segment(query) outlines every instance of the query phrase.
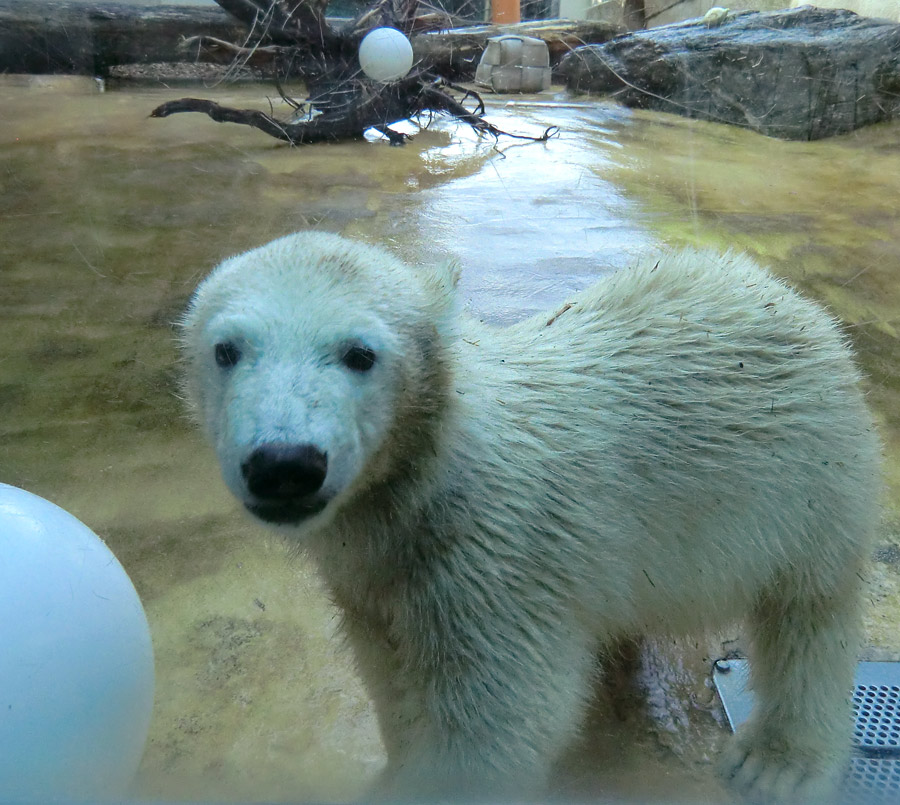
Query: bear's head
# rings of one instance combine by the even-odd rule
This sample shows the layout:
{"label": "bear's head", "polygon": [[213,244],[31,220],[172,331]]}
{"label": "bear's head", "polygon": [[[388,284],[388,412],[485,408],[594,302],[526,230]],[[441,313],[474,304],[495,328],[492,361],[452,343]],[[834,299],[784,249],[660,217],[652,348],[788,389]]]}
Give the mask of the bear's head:
{"label": "bear's head", "polygon": [[456,270],[449,265],[426,269],[407,265],[380,249],[319,231],[288,236],[223,262],[199,285],[182,320],[185,396],[214,445],[226,484],[251,513],[270,524],[321,525],[354,496],[413,473],[425,455],[434,454],[441,412],[447,403],[450,373],[447,345],[454,327]]}

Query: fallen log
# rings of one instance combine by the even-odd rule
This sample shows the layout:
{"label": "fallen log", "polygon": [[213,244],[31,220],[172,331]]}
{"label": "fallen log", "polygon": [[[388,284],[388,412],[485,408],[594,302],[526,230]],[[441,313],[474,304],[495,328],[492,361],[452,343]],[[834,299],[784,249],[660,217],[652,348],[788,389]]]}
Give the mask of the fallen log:
{"label": "fallen log", "polygon": [[895,118],[900,110],[900,25],[883,20],[866,18],[847,11],[806,7],[783,11],[729,13],[723,18],[707,18],[631,33],[601,45],[582,47],[563,58],[556,75],[572,90],[611,95],[627,106],[652,109],[741,126],[770,136],[794,140],[813,140],[851,131],[862,126]]}
{"label": "fallen log", "polygon": [[[551,65],[557,64],[564,55],[584,44],[606,42],[625,31],[621,27],[605,22],[554,20],[529,22],[510,25],[481,25],[415,34],[411,38],[415,63],[423,69],[453,80],[472,79],[488,38],[504,34],[515,34],[543,39],[548,45]],[[282,67],[286,77],[302,77],[319,64],[314,60],[304,59],[294,47],[288,57],[283,46],[275,45],[244,47],[210,36],[185,38],[182,46],[192,53],[197,61],[224,64],[238,63],[259,69]]]}
{"label": "fallen log", "polygon": [[[298,41],[288,39],[243,49],[237,43],[245,41],[250,25],[217,6],[135,5],[113,2],[82,3],[69,0],[0,0],[0,72],[45,74],[54,73],[106,76],[112,67],[135,64],[192,63],[230,64],[237,61],[258,69],[270,69],[278,62],[291,67],[286,76],[304,76],[316,63],[308,63],[297,50]],[[552,65],[579,45],[608,41],[625,30],[613,23],[561,20],[527,22],[511,26],[481,25],[433,31],[422,30],[452,19],[427,13],[417,18],[411,39],[416,61],[423,69],[452,78],[472,78],[488,37],[512,32],[544,39],[549,45]],[[342,21],[330,20],[332,29],[341,31]],[[289,59],[284,58],[283,46],[294,50]]]}
{"label": "fallen log", "polygon": [[587,44],[607,42],[624,32],[625,28],[609,22],[581,20],[556,20],[533,21],[510,25],[478,25],[416,35],[412,40],[415,58],[433,72],[455,77],[468,79],[473,77],[488,38],[505,34],[514,34],[542,39],[548,44],[551,65],[556,65],[565,55],[579,47]]}
{"label": "fallen log", "polygon": [[227,40],[246,36],[240,23],[218,7],[165,5],[139,6],[113,2],[83,3],[76,2],[35,0],[0,0],[0,72],[44,74],[54,73],[105,76],[112,66],[136,63],[179,62],[193,60],[193,56],[179,46],[182,38],[204,34]]}

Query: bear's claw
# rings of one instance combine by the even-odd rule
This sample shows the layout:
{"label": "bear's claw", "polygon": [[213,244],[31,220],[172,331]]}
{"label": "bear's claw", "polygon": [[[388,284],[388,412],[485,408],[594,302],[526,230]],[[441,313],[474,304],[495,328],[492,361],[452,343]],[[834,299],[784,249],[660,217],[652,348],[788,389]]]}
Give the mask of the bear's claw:
{"label": "bear's claw", "polygon": [[826,803],[834,801],[838,790],[839,776],[822,768],[822,763],[800,761],[796,754],[788,751],[778,752],[747,745],[737,739],[735,745],[723,756],[719,769],[720,774],[729,786],[752,803]]}

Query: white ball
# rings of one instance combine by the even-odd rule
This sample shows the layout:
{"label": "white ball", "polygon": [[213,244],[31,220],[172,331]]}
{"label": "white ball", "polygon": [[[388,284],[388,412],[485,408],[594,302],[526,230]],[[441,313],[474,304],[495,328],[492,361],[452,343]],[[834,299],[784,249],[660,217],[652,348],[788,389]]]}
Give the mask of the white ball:
{"label": "white ball", "polygon": [[405,76],[413,65],[413,51],[409,39],[399,30],[389,27],[375,28],[367,34],[360,43],[359,52],[359,62],[364,73],[371,79],[381,82],[395,81]]}
{"label": "white ball", "polygon": [[5,484],[0,484],[0,801],[61,799],[86,801],[121,797],[131,783],[141,758],[148,733],[153,700],[154,676],[152,647],[145,613],[128,576],[105,544],[79,520],[43,498]]}

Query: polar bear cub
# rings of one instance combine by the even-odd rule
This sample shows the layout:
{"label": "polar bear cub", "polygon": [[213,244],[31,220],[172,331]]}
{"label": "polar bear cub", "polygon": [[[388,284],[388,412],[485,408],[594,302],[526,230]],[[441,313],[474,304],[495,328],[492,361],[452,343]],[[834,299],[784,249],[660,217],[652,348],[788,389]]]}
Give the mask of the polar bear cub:
{"label": "polar bear cub", "polygon": [[860,570],[877,515],[879,447],[846,343],[832,318],[742,256],[685,252],[620,271],[551,311],[505,328],[487,328],[459,313],[452,267],[407,266],[381,249],[315,231],[289,236],[223,262],[199,287],[182,322],[186,393],[217,452],[225,482],[252,515],[299,540],[320,567],[374,701],[390,760],[379,793],[400,799],[538,797],[552,764],[579,727],[591,688],[597,647],[613,638],[641,631],[683,633],[744,619],[751,640],[756,711],[725,754],[722,773],[740,791],[762,800],[821,797],[834,788],[850,750],[849,699],[859,639]]}

